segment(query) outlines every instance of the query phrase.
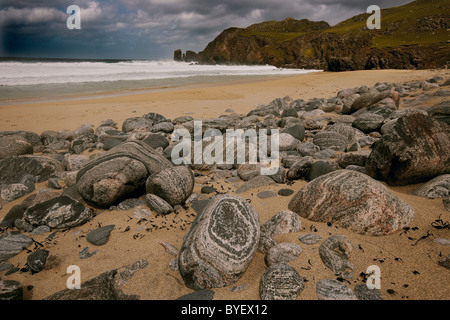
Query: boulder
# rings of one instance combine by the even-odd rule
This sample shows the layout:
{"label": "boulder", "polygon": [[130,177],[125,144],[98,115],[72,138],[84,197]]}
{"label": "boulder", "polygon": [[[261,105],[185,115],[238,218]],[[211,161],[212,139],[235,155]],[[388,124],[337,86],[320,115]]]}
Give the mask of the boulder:
{"label": "boulder", "polygon": [[77,190],[86,201],[95,205],[104,207],[108,207],[128,196],[140,190],[144,189],[145,183],[148,177],[153,174],[158,173],[167,168],[173,167],[172,163],[159,153],[145,143],[140,141],[130,141],[117,146],[110,150],[103,155],[85,165],[77,174]]}
{"label": "boulder", "polygon": [[443,122],[435,120],[434,118],[417,113],[412,113],[399,118],[392,130],[382,136],[380,140],[375,143],[373,150],[366,162],[366,167],[368,174],[376,179],[383,180],[392,185],[404,185],[418,183],[427,181],[439,175],[450,173],[450,126]]}
{"label": "boulder", "polygon": [[381,183],[360,172],[347,170],[339,170],[319,177],[315,179],[293,196],[287,208],[312,221],[332,223],[351,230],[356,233],[376,236],[390,234],[407,226],[414,220],[414,209],[394,195]]}
{"label": "boulder", "polygon": [[34,150],[32,145],[28,142],[21,138],[16,136],[5,136],[0,138],[0,160],[11,157],[16,156],[28,154],[33,154]]}
{"label": "boulder", "polygon": [[8,232],[4,233],[0,239],[0,262],[5,261],[14,256],[20,253],[27,248],[33,243],[33,239],[26,235],[22,234],[19,232]]}
{"label": "boulder", "polygon": [[24,214],[24,220],[29,223],[35,226],[46,225],[52,228],[61,229],[75,227],[85,223],[94,216],[93,210],[84,206],[83,204],[67,196],[60,196],[38,204],[27,209]]}
{"label": "boulder", "polygon": [[229,194],[222,194],[213,198],[202,212],[197,215],[192,226],[185,238],[179,254],[179,269],[187,287],[196,290],[227,286],[236,282],[242,275],[249,265],[257,249],[260,236],[259,218],[254,208],[241,197]]}
{"label": "boulder", "polygon": [[328,149],[332,149],[336,151],[345,151],[349,142],[347,138],[343,135],[337,132],[329,131],[321,131],[314,135],[313,142],[315,145],[319,146],[321,150]]}
{"label": "boulder", "polygon": [[413,194],[418,196],[425,197],[432,199],[437,198],[445,198],[450,196],[450,174],[445,174],[437,177],[429,181],[420,187],[414,190]]}
{"label": "boulder", "polygon": [[276,214],[261,226],[261,232],[266,234],[271,237],[273,236],[295,232],[301,231],[301,222],[297,214],[289,210],[282,210]]}
{"label": "boulder", "polygon": [[172,206],[184,204],[184,202],[192,193],[194,186],[194,175],[191,169],[184,166],[175,167],[166,169],[152,175],[146,180],[146,189],[147,193],[154,194],[165,200],[167,202]]}

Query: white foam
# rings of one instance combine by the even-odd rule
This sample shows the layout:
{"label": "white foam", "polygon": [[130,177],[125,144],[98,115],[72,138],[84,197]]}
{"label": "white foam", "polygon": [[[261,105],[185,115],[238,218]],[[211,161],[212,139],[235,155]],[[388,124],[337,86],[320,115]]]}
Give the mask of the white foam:
{"label": "white foam", "polygon": [[201,76],[224,76],[228,75],[232,76],[247,75],[282,75],[299,74],[318,71],[321,70],[287,69],[281,69],[271,66],[236,66],[214,65],[202,65],[171,61],[126,61],[117,63],[95,62],[35,62],[31,63],[15,62],[0,62],[0,86],[16,86],[46,84],[84,83],[93,82],[104,82],[125,80],[142,80],[183,78]]}

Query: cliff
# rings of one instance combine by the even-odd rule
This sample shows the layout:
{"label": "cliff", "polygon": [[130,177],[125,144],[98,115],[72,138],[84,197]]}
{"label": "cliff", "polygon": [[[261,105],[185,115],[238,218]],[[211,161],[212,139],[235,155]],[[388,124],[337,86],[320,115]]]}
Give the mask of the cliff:
{"label": "cliff", "polygon": [[369,30],[365,24],[370,14],[362,13],[331,27],[327,22],[315,22],[304,19],[299,21],[291,18],[281,21],[270,21],[252,25],[246,28],[230,28],[225,30],[202,51],[198,55],[198,62],[210,64],[266,64],[282,67],[317,69],[332,71],[339,71],[369,69],[419,69],[445,67],[450,59],[449,29],[450,25],[450,0],[418,0],[403,6],[381,10],[381,29]]}

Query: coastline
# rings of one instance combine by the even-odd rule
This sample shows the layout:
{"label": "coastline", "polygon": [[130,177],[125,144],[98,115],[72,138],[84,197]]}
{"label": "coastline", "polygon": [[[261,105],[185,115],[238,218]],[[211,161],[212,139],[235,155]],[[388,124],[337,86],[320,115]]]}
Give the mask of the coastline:
{"label": "coastline", "polygon": [[[27,130],[39,134],[47,130],[75,129],[86,123],[92,123],[96,128],[103,120],[112,119],[118,123],[119,130],[125,118],[138,117],[150,112],[159,113],[170,119],[185,115],[200,119],[220,117],[229,107],[239,114],[245,114],[260,104],[267,104],[274,99],[289,96],[293,99],[329,98],[335,96],[339,90],[365,85],[372,86],[379,82],[404,82],[429,79],[436,75],[445,75],[445,70],[374,70],[334,73],[326,72],[248,81],[201,84],[164,89],[160,91],[144,92],[116,93],[112,96],[79,97],[53,101],[29,101],[13,105],[0,105],[0,126],[2,131],[13,130]],[[194,210],[190,208],[175,216],[170,214],[169,220],[174,219],[177,228],[166,229],[161,228],[150,233],[143,231],[132,209],[123,211],[98,210],[95,217],[84,225],[65,231],[58,232],[53,238],[47,240],[48,233],[33,238],[38,242],[44,243],[49,250],[51,259],[47,260],[46,269],[39,273],[17,272],[5,278],[18,281],[25,286],[32,285],[34,289],[25,292],[25,299],[39,300],[66,288],[67,266],[74,264],[81,267],[83,282],[104,272],[145,259],[150,263],[145,269],[138,271],[122,289],[127,294],[138,294],[142,300],[173,300],[192,291],[185,286],[180,273],[169,270],[169,264],[173,257],[165,252],[159,242],[163,241],[180,248],[187,231],[179,228],[183,221],[192,221]],[[421,184],[392,188],[384,183],[392,193],[412,206],[416,214],[409,233],[397,232],[387,236],[363,236],[342,228],[301,218],[302,231],[275,237],[277,243],[288,242],[301,244],[303,251],[291,265],[307,280],[304,291],[299,295],[300,300],[317,300],[315,285],[319,280],[336,278],[332,271],[324,266],[318,254],[318,245],[302,245],[298,240],[299,236],[311,233],[314,228],[324,240],[332,234],[340,234],[349,238],[355,246],[349,258],[354,265],[354,278],[351,285],[361,282],[360,274],[365,272],[370,265],[379,265],[382,273],[382,284],[381,291],[385,300],[400,299],[416,300],[421,299],[448,299],[450,292],[448,281],[448,271],[436,263],[439,257],[449,254],[449,247],[436,244],[433,238],[428,238],[414,245],[418,239],[429,231],[433,233],[434,238],[449,238],[449,231],[432,229],[431,223],[442,216],[443,220],[448,220],[448,214],[442,204],[442,199],[429,199],[416,196],[411,193]],[[263,254],[257,252],[245,273],[239,281],[230,287],[216,288],[214,299],[223,300],[258,300],[260,280],[266,268]],[[278,212],[287,209],[290,197],[279,197],[272,199],[261,199],[256,196],[259,191],[271,190],[277,192],[287,186],[279,184],[250,190],[239,195],[249,200],[258,214],[261,225]],[[116,228],[107,244],[97,247],[88,243],[85,236],[100,224],[104,226],[114,224]],[[204,181],[196,180],[194,193],[201,194],[201,188],[205,184],[234,193],[234,184],[225,182],[223,178],[215,178],[213,173],[206,173]],[[8,261],[16,267],[23,268],[27,253],[22,252]],[[79,250],[87,245],[90,251],[99,250],[96,255],[88,259],[79,259]],[[0,212],[0,221],[13,206],[21,203],[26,196],[4,205]],[[308,183],[302,180],[296,180],[289,187],[296,192]],[[161,226],[165,225],[165,218],[159,216],[154,223]],[[47,183],[36,184],[36,190],[47,189]]]}
{"label": "coastline", "polygon": [[336,95],[339,90],[363,85],[372,86],[378,82],[401,82],[419,80],[425,80],[445,71],[417,70],[369,70],[371,71],[331,72],[310,73],[296,76],[279,76],[266,79],[248,80],[214,83],[205,83],[153,90],[147,93],[144,89],[131,92],[115,92],[92,96],[75,96],[58,99],[34,99],[23,101],[15,101],[11,104],[4,103],[0,105],[0,127],[4,130],[25,130],[33,131],[39,134],[47,130],[60,130],[67,129],[72,130],[86,123],[91,123],[97,126],[105,119],[110,118],[120,124],[127,118],[144,114],[151,111],[159,113],[169,118],[173,118],[183,115],[190,115],[198,119],[219,117],[229,107],[239,114],[245,114],[260,104],[266,104],[276,98],[289,96],[293,99],[305,99],[331,97]]}

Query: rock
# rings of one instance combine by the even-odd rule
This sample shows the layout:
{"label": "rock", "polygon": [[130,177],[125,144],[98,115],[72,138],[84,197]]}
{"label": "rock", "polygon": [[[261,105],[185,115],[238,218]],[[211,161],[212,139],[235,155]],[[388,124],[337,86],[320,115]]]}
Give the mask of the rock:
{"label": "rock", "polygon": [[139,299],[139,296],[133,295],[127,295],[122,292],[121,287],[133,276],[135,272],[148,266],[148,262],[144,260],[140,260],[129,266],[121,267],[125,270],[116,269],[103,273],[96,277],[80,284],[80,289],[75,290],[71,289],[65,289],[49,296],[43,300],[135,300]]}
{"label": "rock", "polygon": [[261,226],[261,231],[271,237],[283,234],[291,233],[300,231],[302,226],[301,227],[301,222],[297,214],[291,211],[287,210],[282,210],[276,214]]}
{"label": "rock", "polygon": [[21,219],[16,219],[14,223],[14,226],[19,230],[26,231],[24,232],[29,232],[33,231],[34,227],[30,224],[26,222]]}
{"label": "rock", "polygon": [[268,235],[263,232],[261,232],[260,235],[260,239],[258,244],[258,248],[257,250],[262,253],[265,254],[273,247],[277,245],[277,243],[272,237]]}
{"label": "rock", "polygon": [[115,225],[108,225],[96,229],[88,233],[86,237],[86,240],[91,243],[98,246],[106,244],[108,242],[110,235],[112,231],[115,227]]}
{"label": "rock", "polygon": [[48,179],[49,176],[56,172],[64,171],[64,167],[60,162],[49,157],[30,155],[24,155],[20,156],[14,157],[0,160],[0,185],[19,183],[25,175],[30,175],[34,177],[39,177],[38,182],[42,182]]}
{"label": "rock", "polygon": [[445,198],[450,196],[450,174],[445,174],[437,177],[429,181],[417,189],[413,191],[414,195],[425,197],[432,199],[437,198]]}
{"label": "rock", "polygon": [[266,190],[266,191],[259,192],[257,195],[257,197],[261,199],[265,199],[275,197],[277,196],[277,193],[275,192],[270,190]]}
{"label": "rock", "polygon": [[162,115],[154,112],[150,112],[142,116],[142,118],[149,120],[154,123],[164,122],[171,121]]}
{"label": "rock", "polygon": [[204,290],[195,291],[191,293],[187,294],[177,298],[176,300],[213,300],[215,293],[213,290],[207,289],[202,289]]}
{"label": "rock", "polygon": [[444,198],[443,201],[444,208],[448,211],[450,211],[450,197],[446,197],[448,198]]}
{"label": "rock", "polygon": [[194,187],[194,175],[191,169],[184,166],[180,166],[178,167],[168,168],[150,176],[146,182],[146,189],[147,193],[154,194],[165,200],[167,202],[172,206],[184,204],[185,200],[191,195]]}
{"label": "rock", "polygon": [[33,148],[35,152],[41,152],[43,149],[43,145],[41,139],[39,135],[33,132],[27,131],[0,131],[0,139],[4,137],[9,136],[15,139],[19,139],[27,142],[32,145]]}
{"label": "rock", "polygon": [[75,171],[79,170],[89,161],[89,157],[85,155],[75,155],[65,154],[63,163],[67,171]]}
{"label": "rock", "polygon": [[7,203],[13,201],[22,197],[34,191],[35,189],[35,178],[30,175],[26,175],[22,177],[19,183],[15,183],[7,185],[0,186],[0,199]]}
{"label": "rock", "polygon": [[13,227],[16,220],[18,219],[22,219],[25,211],[27,207],[23,205],[14,205],[9,211],[2,220],[0,224],[0,228],[2,228]]}
{"label": "rock", "polygon": [[355,286],[354,291],[354,292],[356,296],[359,300],[383,300],[381,293],[378,289],[369,289],[366,284],[360,284]]}
{"label": "rock", "polygon": [[434,241],[435,243],[446,246],[450,246],[450,239],[438,238],[437,237]]}
{"label": "rock", "polygon": [[311,181],[315,179],[320,176],[327,174],[333,171],[334,171],[334,169],[331,165],[331,164],[326,161],[319,161],[312,163],[309,170],[308,169],[307,177],[307,181]]}
{"label": "rock", "polygon": [[58,229],[75,227],[85,223],[94,216],[93,210],[86,207],[81,203],[67,196],[60,196],[38,204],[27,209],[24,214],[25,221],[35,226],[44,225]]}
{"label": "rock", "polygon": [[332,149],[324,149],[314,154],[313,157],[315,159],[330,159],[335,157],[336,155],[336,151]]}
{"label": "rock", "polygon": [[438,262],[439,265],[446,268],[450,270],[450,254],[449,254],[440,260]]}
{"label": "rock", "polygon": [[370,155],[370,151],[362,150],[364,151],[353,152],[349,152],[342,154],[338,157],[338,164],[343,168],[345,168],[351,165],[365,166],[367,159]]}
{"label": "rock", "polygon": [[18,281],[12,280],[0,280],[0,301],[2,301],[23,300],[23,287]]}
{"label": "rock", "polygon": [[197,215],[191,228],[184,240],[179,256],[179,262],[180,272],[187,287],[196,290],[227,286],[236,282],[246,270],[252,259],[257,249],[260,237],[259,218],[254,208],[241,197],[229,194],[222,194],[213,198],[202,212]]}
{"label": "rock", "polygon": [[[305,137],[305,128],[303,125],[299,124],[296,124],[292,126],[284,129],[280,132],[289,134],[296,139],[300,141],[303,141]],[[294,117],[297,117],[297,113],[296,112]]]}
{"label": "rock", "polygon": [[129,118],[124,121],[122,125],[122,131],[125,132],[129,132],[141,129],[148,130],[152,127],[153,123],[153,121],[144,118],[138,117],[132,117],[134,118]]}
{"label": "rock", "polygon": [[295,191],[291,189],[281,189],[278,191],[278,195],[285,197],[292,195]]}
{"label": "rock", "polygon": [[26,235],[22,234],[18,232],[10,232],[2,235],[0,239],[0,261],[5,261],[14,256],[20,253],[27,248],[33,243],[33,239]]}
{"label": "rock", "polygon": [[370,107],[371,106],[386,98],[390,98],[394,101],[396,105],[396,109],[398,109],[399,100],[399,96],[398,92],[394,91],[386,90],[380,93],[377,89],[372,89],[366,93],[355,99],[351,106],[350,110],[345,113],[353,113],[361,109]]}
{"label": "rock", "polygon": [[356,117],[355,121],[353,122],[352,126],[366,133],[368,133],[374,131],[379,130],[383,124],[384,120],[385,120],[384,117],[378,114],[370,112],[366,112]]}
{"label": "rock", "polygon": [[27,265],[31,271],[35,273],[39,272],[43,270],[48,256],[49,255],[49,251],[43,249],[39,249],[28,255],[27,260]]}
{"label": "rock", "polygon": [[280,166],[275,174],[269,175],[269,177],[273,179],[276,183],[280,184],[284,184],[286,181],[286,170],[284,167]]}
{"label": "rock", "polygon": [[318,235],[314,234],[307,234],[298,238],[300,242],[304,244],[311,245],[318,243],[322,240],[322,237]]}
{"label": "rock", "polygon": [[279,133],[278,138],[279,138],[278,143],[279,141],[279,151],[283,151],[296,150],[297,146],[299,145],[300,141],[291,135],[287,133]]}
{"label": "rock", "polygon": [[95,255],[98,251],[99,250],[97,250],[93,252],[89,252],[89,248],[88,247],[84,247],[79,253],[79,258],[82,259],[86,259],[91,257]]}
{"label": "rock", "polygon": [[325,240],[319,247],[319,255],[324,265],[338,275],[342,275],[349,270],[353,270],[353,264],[348,260],[349,256],[353,249],[353,246],[350,240],[348,240],[345,236],[339,235],[333,235]]}
{"label": "rock", "polygon": [[69,151],[73,152],[76,154],[80,154],[84,151],[90,148],[95,148],[98,141],[98,136],[92,133],[91,134],[87,134],[79,137],[74,140],[70,143]]}
{"label": "rock", "polygon": [[236,194],[239,194],[258,187],[265,186],[276,185],[276,183],[274,180],[267,176],[257,176],[243,184],[236,190]]}
{"label": "rock", "polygon": [[428,114],[437,120],[440,121],[444,122],[450,125],[450,103],[448,100],[439,103],[427,109]]}
{"label": "rock", "polygon": [[47,184],[49,188],[55,189],[57,190],[62,189],[61,184],[60,186],[59,182],[57,178],[49,178]]}
{"label": "rock", "polygon": [[154,149],[156,149],[160,147],[164,149],[168,147],[169,145],[169,141],[164,135],[158,134],[151,134],[148,136],[142,141],[148,144],[148,145]]}
{"label": "rock", "polygon": [[260,164],[251,164],[245,163],[238,166],[237,172],[239,176],[242,180],[246,181],[250,180],[255,177],[261,175],[261,169],[262,165]]}
{"label": "rock", "polygon": [[15,156],[23,155],[28,154],[33,154],[34,150],[32,145],[28,142],[21,138],[16,136],[5,136],[0,138],[0,160]]}
{"label": "rock", "polygon": [[134,198],[129,198],[131,199],[127,199],[121,202],[117,205],[117,210],[118,210],[122,211],[131,209],[138,206],[144,205],[147,203],[143,200],[142,200]]}
{"label": "rock", "polygon": [[392,131],[384,135],[375,145],[372,152],[366,162],[366,167],[368,174],[376,179],[383,180],[392,185],[402,185],[418,183],[429,180],[439,175],[450,173],[450,126],[443,122],[435,120],[431,117],[416,113],[407,115],[399,118]]}
{"label": "rock", "polygon": [[31,207],[35,205],[55,198],[60,196],[60,193],[53,190],[47,189],[42,189],[35,193],[31,195],[30,195],[24,199],[21,205],[27,208]]}
{"label": "rock", "polygon": [[292,243],[283,242],[269,249],[266,255],[265,260],[267,266],[270,266],[274,264],[281,263],[287,263],[296,259],[301,254],[302,250],[300,246],[296,244]]}
{"label": "rock", "polygon": [[290,180],[295,180],[299,179],[304,178],[306,177],[309,171],[311,166],[314,162],[314,158],[313,158],[309,156],[305,156],[294,163],[289,169],[287,173],[287,179]]}
{"label": "rock", "polygon": [[103,146],[103,150],[107,151],[117,146],[122,144],[123,142],[123,141],[118,139],[112,138],[108,138],[104,141]]}
{"label": "rock", "polygon": [[50,227],[46,226],[47,225],[43,225],[35,228],[29,233],[31,236],[38,235],[50,232],[51,231]]}
{"label": "rock", "polygon": [[152,210],[162,215],[166,215],[173,212],[174,210],[172,206],[163,199],[153,194],[148,194],[145,196],[145,200],[148,207]]}
{"label": "rock", "polygon": [[172,163],[146,144],[140,141],[129,141],[118,146],[110,150],[103,155],[90,162],[81,169],[77,175],[77,189],[81,196],[88,202],[101,207],[109,207],[124,198],[144,188],[147,177],[153,174],[158,173],[167,168],[173,167]]}
{"label": "rock", "polygon": [[330,131],[321,131],[314,135],[313,142],[315,145],[319,146],[321,150],[326,149],[332,149],[336,151],[344,151],[347,147],[348,143],[348,139],[346,137],[339,133]]}
{"label": "rock", "polygon": [[351,289],[341,282],[337,280],[331,279],[327,279],[325,280],[321,280],[317,282],[316,287],[316,293],[319,300],[358,300],[358,299]]}
{"label": "rock", "polygon": [[320,147],[311,142],[304,142],[300,144],[299,144],[297,148],[297,150],[301,155],[305,157],[307,156],[311,156],[320,151]]}
{"label": "rock", "polygon": [[263,300],[295,300],[300,295],[304,288],[304,281],[295,269],[287,263],[280,263],[278,264],[273,264],[267,268],[261,280],[260,291],[260,298]]}
{"label": "rock", "polygon": [[209,194],[217,192],[217,189],[213,187],[209,186],[203,186],[201,189],[201,193],[205,194]]}
{"label": "rock", "polygon": [[345,170],[338,170],[315,179],[297,193],[290,201],[288,208],[301,216],[310,220],[336,224],[360,234],[374,235],[383,235],[390,234],[407,226],[414,220],[414,209],[390,192],[384,185],[364,174],[355,171]]}

